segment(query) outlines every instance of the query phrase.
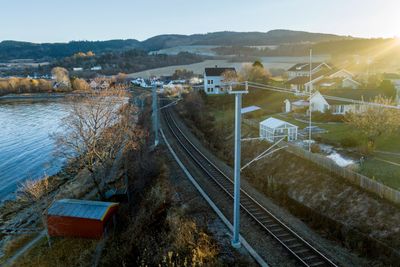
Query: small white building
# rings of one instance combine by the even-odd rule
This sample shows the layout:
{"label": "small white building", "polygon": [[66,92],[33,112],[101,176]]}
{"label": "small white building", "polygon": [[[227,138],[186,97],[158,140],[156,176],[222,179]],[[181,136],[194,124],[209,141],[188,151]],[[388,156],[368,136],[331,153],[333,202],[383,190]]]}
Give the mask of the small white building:
{"label": "small white building", "polygon": [[97,71],[102,70],[102,67],[100,66],[93,66],[95,67],[91,67],[90,70],[93,71]]}
{"label": "small white building", "polygon": [[279,140],[283,137],[286,137],[287,142],[288,141],[293,141],[297,140],[298,130],[298,126],[292,124],[285,121],[271,117],[261,122],[260,123],[260,138],[265,139],[270,142],[275,142]]}
{"label": "small white building", "polygon": [[237,73],[236,72],[235,68],[217,67],[217,66],[213,68],[205,68],[204,79],[204,90],[206,94],[220,94],[227,93],[226,88],[224,88],[223,83],[224,78],[223,75],[226,72],[231,71],[235,73]]}
{"label": "small white building", "polygon": [[74,71],[78,72],[79,71],[83,71],[83,68],[81,67],[74,67],[73,70]]}

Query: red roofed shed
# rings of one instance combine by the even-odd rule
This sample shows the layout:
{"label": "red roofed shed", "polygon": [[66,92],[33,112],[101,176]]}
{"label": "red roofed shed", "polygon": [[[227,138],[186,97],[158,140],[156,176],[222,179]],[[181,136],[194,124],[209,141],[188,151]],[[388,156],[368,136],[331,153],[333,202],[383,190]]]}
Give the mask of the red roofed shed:
{"label": "red roofed shed", "polygon": [[55,201],[48,210],[47,220],[48,232],[50,236],[61,236],[89,238],[98,239],[102,237],[107,226],[118,208],[118,203],[85,200],[65,199]]}

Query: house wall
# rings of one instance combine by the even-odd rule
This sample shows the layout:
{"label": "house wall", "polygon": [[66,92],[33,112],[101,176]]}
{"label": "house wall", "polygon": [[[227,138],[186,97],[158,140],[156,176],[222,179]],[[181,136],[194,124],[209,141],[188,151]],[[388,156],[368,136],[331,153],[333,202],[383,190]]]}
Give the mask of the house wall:
{"label": "house wall", "polygon": [[304,85],[304,88],[306,92],[310,92],[311,90],[314,91],[317,89],[315,85],[315,83],[323,79],[324,77],[325,76],[321,76],[317,78],[312,80],[311,83],[309,82]]}
{"label": "house wall", "polygon": [[104,229],[102,221],[98,220],[79,218],[72,217],[54,216],[48,216],[47,220],[48,228],[48,232],[50,236],[75,237],[88,238],[99,239],[102,237]]}
{"label": "house wall", "polygon": [[284,102],[284,111],[287,113],[291,112],[291,103],[290,101],[286,99]]}
{"label": "house wall", "polygon": [[342,87],[345,88],[357,89],[359,86],[358,84],[353,82],[349,80],[346,80],[346,79],[342,81]]}
{"label": "house wall", "polygon": [[313,112],[318,111],[323,113],[330,108],[329,104],[326,101],[322,95],[318,93],[318,94],[313,95],[313,96],[311,99],[311,109]]}
{"label": "house wall", "polygon": [[204,76],[204,90],[206,94],[218,94],[225,93],[227,92],[223,89],[225,88],[221,88],[223,77],[221,76]]}
{"label": "house wall", "polygon": [[339,115],[343,115],[347,113],[358,113],[363,112],[367,110],[367,108],[365,105],[355,104],[341,104],[337,105],[331,105],[330,109],[332,113],[332,114]]}
{"label": "house wall", "polygon": [[100,239],[103,235],[106,225],[111,222],[112,217],[116,212],[118,210],[118,206],[112,206],[108,211],[103,220],[99,220],[83,218],[71,217],[48,215],[47,217],[48,233],[50,236],[69,237],[76,237],[96,239]]}
{"label": "house wall", "polygon": [[309,71],[289,71],[288,74],[289,79],[297,77],[308,77],[309,75]]}

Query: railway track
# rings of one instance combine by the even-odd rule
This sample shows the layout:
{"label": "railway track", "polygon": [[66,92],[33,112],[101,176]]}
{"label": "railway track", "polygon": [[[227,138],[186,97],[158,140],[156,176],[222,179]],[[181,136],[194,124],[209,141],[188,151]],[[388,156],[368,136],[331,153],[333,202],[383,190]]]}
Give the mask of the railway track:
{"label": "railway track", "polygon": [[[311,244],[305,240],[281,221],[246,192],[245,190],[241,189],[241,211],[253,220],[264,231],[271,236],[291,255],[303,266],[317,267],[324,266],[337,266],[334,262],[320,252]],[[165,108],[162,112],[167,126],[173,136],[181,147],[186,153],[207,176],[214,185],[227,197],[232,201],[233,199],[233,181],[200,151],[187,137],[178,126],[171,113],[170,108]]]}

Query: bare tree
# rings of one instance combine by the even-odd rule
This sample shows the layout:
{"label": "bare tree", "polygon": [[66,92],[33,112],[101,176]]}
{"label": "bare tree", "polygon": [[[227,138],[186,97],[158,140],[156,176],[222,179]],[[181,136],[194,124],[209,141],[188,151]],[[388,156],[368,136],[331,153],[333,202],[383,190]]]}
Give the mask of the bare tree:
{"label": "bare tree", "polygon": [[[360,130],[362,134],[366,137],[367,141],[367,151],[372,153],[375,149],[377,139],[384,134],[390,134],[394,132],[400,128],[400,114],[399,110],[392,109],[381,106],[371,106],[373,105],[367,107],[361,112],[356,113],[352,112],[346,114],[345,118],[345,122],[350,125]],[[381,96],[377,96],[373,102],[378,104],[387,105],[393,105],[392,99]]]}
{"label": "bare tree", "polygon": [[48,229],[46,217],[47,217],[47,211],[52,201],[49,199],[50,187],[50,183],[49,178],[46,174],[42,179],[37,180],[33,180],[29,179],[25,181],[19,186],[18,191],[18,199],[24,202],[32,204],[37,215],[38,214],[41,220],[47,236],[49,246],[51,246],[51,242],[50,237],[48,234]]}
{"label": "bare tree", "polygon": [[135,149],[138,145],[142,132],[136,125],[133,108],[128,102],[125,93],[121,91],[116,91],[106,90],[99,93],[92,93],[80,98],[75,98],[70,101],[71,105],[69,115],[63,119],[63,132],[55,135],[58,146],[58,150],[68,158],[73,158],[77,159],[82,168],[86,168],[91,174],[92,181],[96,187],[101,198],[104,198],[104,182],[97,171],[101,170],[104,172],[117,156],[127,149]]}
{"label": "bare tree", "polygon": [[239,74],[239,80],[244,81],[248,81],[260,83],[266,83],[268,82],[271,75],[268,71],[268,70],[264,68],[262,64],[256,62],[251,65],[252,64],[245,64],[242,68]]}
{"label": "bare tree", "polygon": [[51,71],[55,81],[59,84],[60,84],[60,88],[64,88],[66,89],[71,88],[71,84],[69,76],[69,72],[64,68],[60,67],[54,67]]}

